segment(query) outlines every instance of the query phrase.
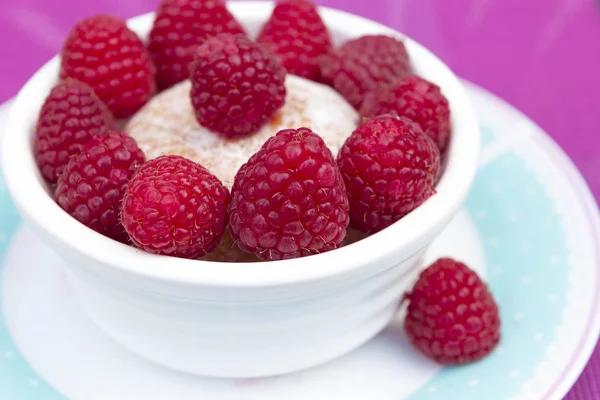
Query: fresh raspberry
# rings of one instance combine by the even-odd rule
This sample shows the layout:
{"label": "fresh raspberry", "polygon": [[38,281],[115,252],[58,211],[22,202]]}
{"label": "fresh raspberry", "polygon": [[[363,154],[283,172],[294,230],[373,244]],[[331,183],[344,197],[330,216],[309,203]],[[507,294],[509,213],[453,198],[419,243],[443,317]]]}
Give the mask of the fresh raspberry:
{"label": "fresh raspberry", "polygon": [[51,184],[56,183],[71,156],[80,152],[84,144],[97,134],[101,134],[116,129],[116,125],[109,111],[88,85],[72,79],[68,79],[58,83],[51,91],[44,103],[39,114],[34,141],[34,151],[37,164],[44,178]]}
{"label": "fresh raspberry", "polygon": [[110,132],[103,135],[97,135],[85,144],[81,152],[71,158],[59,179],[55,193],[55,198],[60,207],[80,222],[94,230],[106,236],[122,242],[127,242],[128,237],[119,221],[119,214],[125,189],[134,173],[143,163],[145,159],[144,153],[139,148],[134,139],[119,132]]}
{"label": "fresh raspberry", "polygon": [[197,47],[203,43],[206,39],[221,33],[244,34],[244,30],[227,9],[224,3],[219,0],[163,0],[157,10],[154,24],[149,36],[149,50],[157,69],[156,79],[159,90],[163,90],[189,77],[189,67],[194,58]]}
{"label": "fresh raspberry", "polygon": [[449,103],[441,92],[440,87],[418,76],[409,76],[391,86],[379,89],[366,96],[360,111],[364,117],[373,117],[384,114],[394,114],[406,117],[418,123],[426,134],[430,136],[438,146],[442,154],[448,143],[451,133]]}
{"label": "fresh raspberry", "polygon": [[405,330],[412,344],[425,355],[441,364],[448,365],[463,364],[478,361],[491,353],[500,340],[500,317],[498,307],[488,288],[475,272],[462,263],[448,258],[443,258],[438,260],[422,272],[411,293],[405,297],[410,301],[405,321]]}
{"label": "fresh raspberry", "polygon": [[366,120],[352,133],[340,150],[337,161],[346,185],[350,204],[351,226],[366,233],[377,232],[389,226],[419,206],[434,193],[434,182],[440,167],[440,156],[438,148],[429,137],[424,134],[419,125],[404,117],[384,115],[372,120]]}
{"label": "fresh raspberry", "polygon": [[323,76],[332,82],[334,88],[345,97],[350,104],[359,109],[366,93],[391,84],[411,73],[409,56],[402,41],[384,35],[375,35],[373,36],[363,36],[345,43],[339,50],[321,58],[320,60]]}
{"label": "fresh raspberry", "polygon": [[228,191],[217,178],[201,165],[180,156],[160,156],[143,165],[134,176],[126,190],[121,217],[122,223],[134,244],[150,253],[167,255],[184,258],[197,258],[211,252],[219,243],[227,222]]}
{"label": "fresh raspberry", "polygon": [[61,78],[71,77],[86,83],[92,87],[97,95],[107,106],[116,118],[125,118],[130,116],[149,100],[155,90],[155,84],[154,80],[155,70],[147,50],[138,36],[126,26],[125,22],[116,17],[104,15],[97,15],[86,19],[76,24],[69,34],[63,46],[61,53]]}
{"label": "fresh raspberry", "polygon": [[319,57],[330,52],[332,46],[329,33],[317,11],[316,6],[307,0],[282,0],[275,8],[271,17],[263,27],[256,41],[277,55],[288,73],[296,75],[319,82],[323,81],[318,61]]}
{"label": "fresh raspberry", "polygon": [[198,48],[196,60],[193,64],[191,74],[191,98],[199,124],[226,137],[233,137],[247,135],[259,129],[284,103],[286,91],[284,84],[285,78],[285,71],[278,61],[268,52],[242,35],[220,34],[209,39]]}
{"label": "fresh raspberry", "polygon": [[229,209],[230,215],[230,230],[232,237],[242,250],[254,253],[263,260],[275,260],[295,258],[324,252],[340,247],[345,236],[348,222],[348,202],[342,178],[331,153],[322,138],[307,128],[282,130],[265,142],[260,150],[242,166],[235,177]]}

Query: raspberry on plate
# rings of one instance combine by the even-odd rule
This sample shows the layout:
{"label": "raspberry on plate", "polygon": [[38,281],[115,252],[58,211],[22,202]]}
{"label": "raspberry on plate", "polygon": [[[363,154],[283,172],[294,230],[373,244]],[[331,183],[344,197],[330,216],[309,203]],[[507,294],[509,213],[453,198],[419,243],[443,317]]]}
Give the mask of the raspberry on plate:
{"label": "raspberry on plate", "polygon": [[329,33],[317,11],[316,6],[307,0],[284,0],[277,4],[270,18],[263,27],[256,41],[277,55],[288,73],[296,75],[319,82],[323,81],[318,61],[319,57],[330,52],[332,46]]}
{"label": "raspberry on plate", "polygon": [[360,111],[363,117],[373,117],[384,114],[394,114],[406,117],[418,123],[426,134],[430,136],[438,146],[442,155],[445,150],[451,136],[450,113],[448,101],[441,92],[440,87],[420,77],[414,75],[405,78],[393,85],[375,91],[366,96]]}
{"label": "raspberry on plate", "polygon": [[221,238],[227,222],[227,207],[229,192],[216,177],[201,165],[180,156],[162,156],[145,163],[134,176],[126,190],[121,216],[122,223],[134,244],[147,252],[185,258],[195,258],[203,256],[215,249]]}
{"label": "raspberry on plate", "polygon": [[149,36],[149,50],[157,70],[156,77],[158,89],[163,90],[189,77],[189,67],[194,58],[196,50],[206,39],[221,33],[245,34],[243,29],[226,7],[222,0],[163,0],[157,9],[154,23]]}
{"label": "raspberry on plate", "polygon": [[137,145],[134,139],[119,132],[110,132],[103,135],[97,135],[87,142],[81,152],[72,157],[59,178],[55,194],[55,199],[61,208],[82,223],[94,230],[108,237],[126,243],[128,238],[119,220],[120,209],[125,189],[134,173],[143,163],[145,159],[144,154]]}
{"label": "raspberry on plate", "polygon": [[407,118],[387,115],[383,115],[371,120],[365,120],[350,136],[340,150],[337,161],[345,183],[350,203],[350,212],[351,226],[366,233],[378,232],[392,224],[419,206],[434,193],[434,182],[440,169],[440,155],[436,145],[421,129],[417,124]]}
{"label": "raspberry on plate", "polygon": [[80,22],[73,27],[66,40],[61,51],[61,78],[74,78],[86,83],[93,88],[96,94],[107,106],[116,118],[125,118],[130,116],[149,100],[155,90],[155,68],[150,59],[150,55],[139,37],[127,27],[124,21],[116,17],[105,15],[96,15]]}
{"label": "raspberry on plate", "polygon": [[327,80],[332,82],[334,88],[343,95],[350,104],[359,109],[366,93],[391,84],[411,74],[409,56],[402,41],[394,38],[382,35],[371,35],[361,37],[347,42],[330,55],[322,57],[320,61],[323,75]]}
{"label": "raspberry on plate", "polygon": [[221,34],[208,39],[197,51],[196,60],[191,67],[191,98],[197,119],[200,125],[228,137],[244,136],[254,132],[267,122],[284,103],[286,92],[284,84],[285,78],[285,70],[272,54],[243,35]]}
{"label": "raspberry on plate", "polygon": [[51,184],[56,183],[63,170],[73,155],[81,151],[83,145],[95,135],[104,133],[116,129],[116,125],[109,111],[88,85],[73,79],[67,79],[60,82],[51,90],[40,111],[37,123],[33,146],[36,162],[44,178]]}
{"label": "raspberry on plate", "polygon": [[307,128],[282,130],[265,142],[261,149],[242,166],[235,177],[229,209],[231,236],[242,250],[255,253],[262,260],[275,260],[295,258],[325,252],[340,247],[345,236],[348,223],[348,202],[342,178],[331,153],[322,138]]}
{"label": "raspberry on plate", "polygon": [[456,365],[478,361],[491,353],[500,340],[500,328],[501,322],[498,307],[488,288],[475,272],[462,263],[448,258],[443,258],[438,260],[421,273],[419,278],[412,290],[406,297],[409,301],[408,310],[405,320],[405,329],[410,341],[423,354],[441,364],[448,365]]}

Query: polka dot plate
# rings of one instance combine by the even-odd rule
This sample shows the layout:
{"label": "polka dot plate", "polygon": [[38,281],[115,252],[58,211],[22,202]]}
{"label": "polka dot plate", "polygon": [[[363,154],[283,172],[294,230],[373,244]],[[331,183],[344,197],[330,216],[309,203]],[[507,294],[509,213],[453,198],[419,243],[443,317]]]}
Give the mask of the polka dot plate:
{"label": "polka dot plate", "polygon": [[[137,358],[108,339],[90,322],[73,301],[71,290],[60,271],[62,261],[23,225],[0,181],[0,308],[0,400],[57,400],[61,399],[110,400],[216,399],[220,400],[323,399],[424,400],[451,399],[472,400],[560,399],[577,378],[593,349],[600,327],[599,219],[596,204],[579,173],[555,143],[526,117],[494,96],[470,84],[466,85],[480,120],[483,143],[478,175],[463,210],[429,249],[427,262],[444,255],[459,258],[475,267],[487,280],[499,303],[503,322],[502,343],[492,355],[479,363],[460,367],[442,368],[422,357],[409,346],[402,332],[402,315],[377,337],[352,353],[321,367],[281,377],[255,380],[223,380],[199,378],[166,370]],[[0,112],[0,119],[6,115],[6,105]]]}

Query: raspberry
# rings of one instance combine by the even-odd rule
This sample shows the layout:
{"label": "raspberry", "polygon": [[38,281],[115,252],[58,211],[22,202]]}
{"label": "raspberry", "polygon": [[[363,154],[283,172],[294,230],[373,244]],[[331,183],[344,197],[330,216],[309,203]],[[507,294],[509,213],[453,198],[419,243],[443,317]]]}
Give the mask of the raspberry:
{"label": "raspberry", "polygon": [[242,250],[255,253],[260,259],[273,260],[296,258],[324,252],[340,247],[345,236],[348,222],[348,202],[342,178],[331,153],[322,138],[307,128],[282,130],[265,142],[261,149],[242,166],[235,177],[229,209],[230,215],[230,230],[232,237]]}
{"label": "raspberry", "polygon": [[389,226],[419,206],[434,193],[434,182],[440,167],[440,157],[438,148],[429,137],[424,134],[419,125],[404,117],[384,115],[372,120],[366,120],[352,133],[340,150],[337,161],[346,185],[350,204],[350,212],[351,226],[365,233],[377,232]]}
{"label": "raspberry", "polygon": [[72,157],[59,178],[55,194],[55,200],[66,212],[85,225],[106,236],[125,243],[128,237],[119,221],[119,214],[125,189],[134,173],[144,161],[144,154],[137,145],[134,139],[119,132],[110,132],[103,135],[97,135],[87,142],[80,153]]}
{"label": "raspberry", "polygon": [[500,317],[498,307],[492,295],[485,284],[474,271],[470,270],[465,264],[448,258],[443,258],[438,260],[422,272],[411,293],[405,297],[410,301],[405,321],[405,330],[412,344],[426,356],[444,365],[455,365],[478,361],[488,355],[496,346],[500,339]]}
{"label": "raspberry", "polygon": [[92,87],[97,95],[107,106],[116,118],[125,118],[130,116],[149,100],[155,89],[154,75],[155,71],[148,52],[139,37],[126,26],[125,22],[115,17],[104,15],[97,15],[86,19],[75,25],[69,34],[63,46],[61,53],[61,78],[71,77],[86,83]]}
{"label": "raspberry", "polygon": [[89,86],[81,82],[71,79],[67,79],[57,84],[51,91],[40,110],[34,141],[34,152],[37,164],[43,176],[49,183],[54,184],[73,155],[81,151],[83,145],[95,135],[105,133],[110,130],[116,129],[116,125],[110,113],[106,107],[98,98]]}
{"label": "raspberry", "polygon": [[451,134],[449,104],[438,86],[418,76],[409,76],[391,86],[380,89],[366,96],[360,111],[364,117],[373,117],[383,114],[394,114],[406,117],[418,123],[426,134],[430,136],[443,154]]}
{"label": "raspberry", "polygon": [[350,104],[359,109],[366,94],[379,88],[389,85],[410,74],[409,56],[402,41],[382,35],[364,36],[345,43],[338,51],[321,59],[322,72],[326,79],[331,80],[335,89],[343,95]]}
{"label": "raspberry", "polygon": [[229,193],[219,180],[201,165],[180,156],[160,156],[143,165],[134,176],[126,191],[121,215],[122,223],[134,244],[150,253],[167,255],[184,258],[195,258],[205,255],[216,248],[224,231],[227,219],[226,211]]}
{"label": "raspberry", "polygon": [[332,47],[329,33],[318,13],[315,5],[306,0],[284,0],[277,4],[271,17],[263,27],[257,41],[259,43],[277,55],[288,73],[316,81],[323,81],[319,67],[318,58],[324,54],[328,54]]}
{"label": "raspberry", "polygon": [[285,70],[271,54],[243,35],[221,34],[209,39],[198,48],[196,60],[193,64],[191,72],[191,98],[198,122],[205,127],[226,137],[242,136],[252,133],[261,127],[284,103],[286,91],[284,84],[285,78]]}
{"label": "raspberry", "polygon": [[159,90],[165,89],[189,77],[189,67],[194,58],[197,47],[203,43],[206,39],[221,33],[244,34],[244,30],[231,14],[220,0],[163,0],[156,12],[154,24],[149,36],[149,50],[157,69],[156,79]]}

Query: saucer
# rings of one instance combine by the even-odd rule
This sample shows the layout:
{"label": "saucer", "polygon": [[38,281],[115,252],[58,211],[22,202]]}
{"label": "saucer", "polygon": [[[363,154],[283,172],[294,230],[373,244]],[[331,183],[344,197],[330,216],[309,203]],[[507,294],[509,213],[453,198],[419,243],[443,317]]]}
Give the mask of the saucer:
{"label": "saucer", "polygon": [[[80,310],[60,267],[63,262],[22,223],[0,179],[0,364],[0,398],[14,400],[138,400],[192,399],[225,400],[317,399],[376,400],[561,399],[582,371],[594,347],[600,328],[600,220],[596,203],[579,173],[562,151],[540,128],[502,100],[471,84],[464,83],[478,115],[482,133],[482,151],[477,178],[463,209],[427,252],[427,263],[446,255],[465,261],[485,278],[500,305],[502,321],[502,342],[493,354],[479,363],[445,369],[426,359],[410,347],[403,333],[401,311],[393,323],[373,340],[349,354],[320,367],[280,377],[249,380],[208,379],[174,372],[144,361],[107,338]],[[2,129],[9,103],[0,108],[0,129]]]}

